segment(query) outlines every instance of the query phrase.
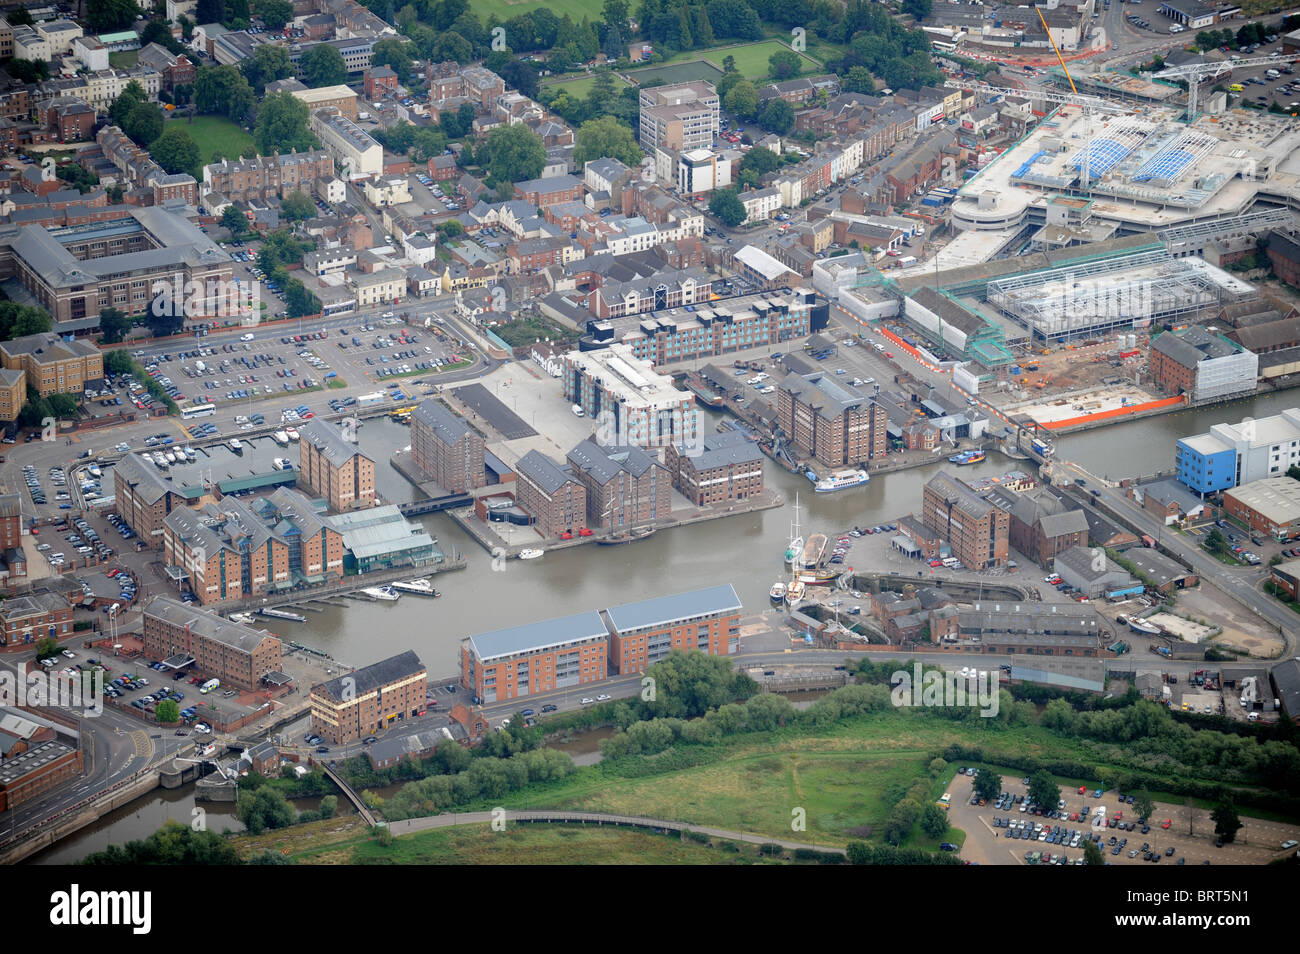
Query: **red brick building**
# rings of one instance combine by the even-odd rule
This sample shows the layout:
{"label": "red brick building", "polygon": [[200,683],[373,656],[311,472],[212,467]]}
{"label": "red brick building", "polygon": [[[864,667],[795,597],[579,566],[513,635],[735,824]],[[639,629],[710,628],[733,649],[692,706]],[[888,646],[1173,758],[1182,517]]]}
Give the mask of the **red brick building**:
{"label": "red brick building", "polygon": [[83,100],[73,97],[59,97],[46,103],[43,114],[45,127],[61,142],[77,142],[89,139],[95,124],[95,111]]}
{"label": "red brick building", "polygon": [[542,538],[555,538],[566,532],[575,532],[586,526],[587,516],[586,489],[570,470],[563,468],[536,450],[532,450],[516,464],[516,502],[532,517],[534,529]]}
{"label": "red brick building", "polygon": [[609,634],[599,612],[590,611],[566,617],[538,622],[468,637],[461,642],[461,669],[460,684],[472,693],[476,703],[487,704],[600,681],[606,678]]}
{"label": "red brick building", "polygon": [[365,98],[372,102],[378,102],[387,93],[397,91],[399,80],[396,73],[389,66],[376,66],[365,72],[364,78]]}
{"label": "red brick building", "polygon": [[855,465],[871,460],[884,458],[887,450],[887,416],[883,408],[851,386],[839,383],[830,375],[819,372],[808,375],[788,375],[778,386],[778,426],[793,442],[798,451],[831,468]]}
{"label": "red brick building", "polygon": [[418,406],[411,419],[411,442],[413,461],[419,471],[439,484],[447,493],[461,493],[486,486],[485,440],[461,418],[434,399],[427,399]]}
{"label": "red brick building", "polygon": [[541,207],[581,199],[584,189],[581,179],[571,175],[562,175],[515,183],[515,198],[527,201],[536,206]]}
{"label": "red brick building", "polygon": [[73,633],[73,611],[65,599],[57,595],[48,593],[38,593],[28,596],[12,597],[0,603],[0,645],[18,645],[36,642],[46,637],[62,640]]}
{"label": "red brick building", "polygon": [[941,472],[926,483],[923,494],[922,519],[925,525],[948,541],[953,555],[969,569],[978,570],[1005,565],[1009,555],[1009,515],[982,498],[963,483]]}
{"label": "red brick building", "polygon": [[674,649],[686,651],[697,650],[713,655],[733,655],[739,650],[739,622],[743,607],[730,583],[704,589],[611,607],[603,613],[609,629],[609,666],[612,673],[622,674],[643,672]]}
{"label": "red brick building", "polygon": [[0,495],[0,550],[6,550],[21,546],[22,524],[21,497],[17,494]]}
{"label": "red brick building", "polygon": [[360,739],[412,717],[425,710],[427,697],[427,670],[412,650],[397,655],[312,687],[310,694],[312,731],[338,745]]}
{"label": "red brick building", "polygon": [[145,606],[142,618],[144,650],[146,656],[161,660],[176,655],[192,656],[195,671],[220,680],[223,685],[248,691],[260,688],[262,677],[282,669],[280,640],[268,632],[229,621],[212,612],[195,608],[168,597],[156,596]]}
{"label": "red brick building", "polygon": [[739,431],[729,431],[703,438],[703,449],[698,453],[683,453],[674,446],[666,448],[666,462],[675,488],[696,506],[746,499],[762,493],[764,488],[763,455],[756,444]]}
{"label": "red brick building", "polygon": [[671,480],[668,470],[651,454],[637,446],[602,447],[592,439],[586,439],[567,454],[568,470],[584,485],[586,498],[586,527],[628,528],[652,523],[669,515],[671,504]]}

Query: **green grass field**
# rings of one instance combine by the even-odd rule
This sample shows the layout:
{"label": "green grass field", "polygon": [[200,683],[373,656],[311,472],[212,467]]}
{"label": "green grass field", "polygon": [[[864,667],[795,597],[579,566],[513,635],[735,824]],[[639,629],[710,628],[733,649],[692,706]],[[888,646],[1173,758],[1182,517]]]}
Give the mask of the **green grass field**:
{"label": "green grass field", "polygon": [[602,0],[470,0],[470,8],[485,24],[489,16],[494,14],[502,21],[544,7],[550,10],[559,18],[567,13],[575,23],[580,23],[584,16],[588,17],[594,22],[600,19],[602,8]]}
{"label": "green grass field", "polygon": [[[698,50],[680,54],[680,58],[701,58],[721,69],[725,56],[730,55],[734,57],[737,70],[750,80],[766,79],[770,73],[769,58],[778,51],[790,49],[789,44],[774,39],[735,46],[717,47],[703,51]],[[805,75],[821,71],[821,63],[805,54],[802,57],[804,64],[802,71]]]}
{"label": "green grass field", "polygon": [[189,133],[199,147],[200,165],[210,163],[213,153],[218,151],[228,158],[238,158],[243,150],[253,145],[252,137],[235,123],[223,117],[215,116],[195,116],[192,124],[184,117],[169,120],[166,125],[179,125]]}
{"label": "green grass field", "polygon": [[138,61],[138,50],[120,51],[109,53],[109,59],[110,67],[116,69],[128,69],[137,65]]}
{"label": "green grass field", "polygon": [[[541,85],[565,90],[573,97],[582,98],[588,95],[595,82],[595,75],[583,75],[570,79],[562,77],[544,80]],[[617,90],[626,88],[627,84],[616,73],[614,77]]]}

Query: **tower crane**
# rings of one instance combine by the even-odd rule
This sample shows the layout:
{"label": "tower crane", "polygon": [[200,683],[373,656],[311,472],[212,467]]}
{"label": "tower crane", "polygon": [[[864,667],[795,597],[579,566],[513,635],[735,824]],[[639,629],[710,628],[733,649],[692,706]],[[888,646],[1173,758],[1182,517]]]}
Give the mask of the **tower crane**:
{"label": "tower crane", "polygon": [[1280,56],[1258,57],[1209,63],[1202,63],[1166,68],[1152,74],[1154,79],[1181,79],[1188,82],[1188,91],[1187,122],[1192,122],[1197,118],[1198,90],[1199,84],[1207,79],[1213,80],[1235,69],[1242,69],[1260,66],[1272,66],[1300,61],[1300,54]]}

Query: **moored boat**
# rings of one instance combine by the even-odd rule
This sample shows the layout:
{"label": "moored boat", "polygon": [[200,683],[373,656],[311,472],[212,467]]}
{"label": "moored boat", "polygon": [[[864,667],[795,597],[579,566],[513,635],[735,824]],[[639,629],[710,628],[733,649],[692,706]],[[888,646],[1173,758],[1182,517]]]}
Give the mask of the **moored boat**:
{"label": "moored boat", "polygon": [[361,593],[374,599],[384,601],[395,601],[399,599],[399,595],[392,586],[385,586],[381,587],[370,587],[362,589]]}
{"label": "moored boat", "polygon": [[825,478],[816,482],[815,491],[821,493],[832,492],[866,484],[870,478],[867,472],[862,469],[840,471],[832,474]]}
{"label": "moored boat", "polygon": [[294,469],[292,461],[286,458],[274,458],[273,463],[274,469],[279,471],[290,470]]}
{"label": "moored boat", "polygon": [[968,454],[963,459],[956,462],[958,466],[966,466],[981,462],[987,458],[983,451],[976,451]]}
{"label": "moored boat", "polygon": [[391,588],[399,592],[434,597],[440,596],[439,592],[434,588],[429,580],[422,578],[412,580],[395,582],[390,584]]}
{"label": "moored boat", "polygon": [[771,587],[769,593],[771,600],[775,603],[781,603],[785,597],[787,589],[786,584],[782,581],[777,581]]}
{"label": "moored boat", "polygon": [[1144,635],[1159,635],[1163,633],[1163,629],[1157,625],[1135,617],[1127,617],[1127,624],[1132,632]]}
{"label": "moored boat", "polygon": [[289,439],[286,432],[283,430],[277,430],[272,434],[272,438],[279,446],[287,446],[289,443]]}
{"label": "moored boat", "polygon": [[291,442],[297,442],[300,438],[298,431],[292,427],[285,427],[285,434]]}
{"label": "moored boat", "polygon": [[538,558],[544,555],[544,550],[533,548],[527,548],[520,551],[518,558],[521,560],[529,560]]}
{"label": "moored boat", "polygon": [[243,443],[236,438],[233,438],[226,442],[229,449],[234,453],[241,456],[243,452]]}
{"label": "moored boat", "polygon": [[804,584],[800,580],[796,579],[786,586],[785,600],[788,605],[793,605],[799,602],[804,596]]}

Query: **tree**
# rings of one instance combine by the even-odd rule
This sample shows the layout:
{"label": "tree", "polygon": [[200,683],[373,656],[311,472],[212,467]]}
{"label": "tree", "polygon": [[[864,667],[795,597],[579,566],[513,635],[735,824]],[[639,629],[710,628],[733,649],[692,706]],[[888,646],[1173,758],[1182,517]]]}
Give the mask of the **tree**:
{"label": "tree", "polygon": [[875,92],[875,84],[870,72],[865,66],[855,66],[850,68],[841,83],[844,92],[854,92],[864,94],[871,94]]}
{"label": "tree", "polygon": [[167,127],[162,134],[155,140],[150,148],[152,156],[164,170],[171,174],[188,173],[194,175],[199,172],[200,155],[198,147],[187,130],[180,126],[174,124]]}
{"label": "tree", "polygon": [[1226,537],[1222,534],[1218,528],[1214,528],[1207,534],[1204,546],[1210,551],[1214,553],[1221,553],[1226,549],[1227,543]]}
{"label": "tree", "polygon": [[1085,865],[1091,865],[1100,866],[1105,864],[1103,856],[1099,847],[1090,839],[1084,842],[1084,851],[1083,856]]}
{"label": "tree", "polygon": [[632,168],[638,167],[644,155],[634,138],[631,128],[611,116],[606,116],[583,123],[578,129],[574,151],[574,161],[579,167],[588,161],[601,158],[615,158]]}
{"label": "tree", "polygon": [[264,24],[271,30],[276,31],[282,30],[293,17],[293,5],[287,0],[258,0],[257,11]]}
{"label": "tree", "polygon": [[4,67],[5,71],[22,83],[34,83],[43,81],[49,78],[48,64],[43,61],[38,61],[16,58],[8,61]]}
{"label": "tree", "polygon": [[53,416],[60,419],[72,419],[78,414],[78,402],[74,396],[64,393],[54,393],[47,396],[49,407]]}
{"label": "tree", "polygon": [[118,343],[131,331],[132,321],[129,315],[117,308],[109,306],[101,309],[100,314],[100,327],[106,343]]}
{"label": "tree", "polygon": [[778,154],[764,147],[757,146],[750,149],[741,161],[740,168],[742,172],[754,172],[758,178],[777,170],[782,164],[782,160]]}
{"label": "tree", "polygon": [[1242,825],[1234,806],[1229,801],[1221,801],[1211,813],[1211,818],[1215,824],[1215,832],[1224,843],[1232,843]]}
{"label": "tree", "polygon": [[239,66],[240,71],[246,79],[250,88],[260,95],[267,83],[293,76],[295,72],[286,48],[267,43],[255,47],[252,55],[241,62]]}
{"label": "tree", "polygon": [[288,317],[300,317],[312,315],[319,315],[322,311],[322,304],[318,297],[308,290],[299,279],[290,279],[283,287]]}
{"label": "tree", "polygon": [[471,62],[474,58],[474,51],[470,42],[458,32],[451,31],[436,36],[428,50],[427,55],[432,62],[454,61],[463,64]]}
{"label": "tree", "polygon": [[1146,819],[1150,819],[1155,811],[1155,804],[1149,792],[1144,786],[1139,792],[1135,798],[1133,804],[1139,818]]}
{"label": "tree", "polygon": [[198,0],[195,13],[197,24],[222,23],[226,17],[224,0]]}
{"label": "tree", "polygon": [[502,184],[534,179],[540,176],[547,157],[546,149],[540,137],[524,124],[493,128],[479,153],[479,161],[489,172],[489,184],[496,188]]}
{"label": "tree", "polygon": [[180,713],[179,707],[177,703],[169,698],[158,703],[155,709],[155,717],[157,722],[161,724],[170,724],[179,721]]}
{"label": "tree", "polygon": [[84,865],[193,865],[198,866],[239,865],[240,858],[233,844],[214,832],[206,830],[197,830],[169,819],[160,829],[146,839],[129,841],[123,846],[111,845],[103,851],[90,854],[80,861]]}
{"label": "tree", "polygon": [[515,60],[510,60],[498,72],[508,88],[514,88],[524,95],[534,99],[538,96],[539,80],[537,71],[531,63]]}
{"label": "tree", "polygon": [[247,226],[248,221],[245,213],[232,203],[226,206],[221,215],[220,224],[231,232],[232,238],[243,234]]}
{"label": "tree", "polygon": [[320,814],[322,819],[328,819],[333,818],[337,810],[338,799],[336,795],[325,795],[321,800],[319,808]]}
{"label": "tree", "polygon": [[[36,334],[49,333],[53,326],[51,318],[43,309],[33,306],[16,306],[17,310],[8,326],[7,333],[1,336],[5,340]],[[3,330],[4,323],[0,321],[0,330]]]}
{"label": "tree", "polygon": [[1030,776],[1030,781],[1027,796],[1034,804],[1045,809],[1055,810],[1060,799],[1060,792],[1059,787],[1050,773],[1044,770],[1040,770]]}
{"label": "tree", "polygon": [[301,58],[300,63],[304,83],[313,88],[346,84],[348,73],[343,56],[336,48],[323,44],[312,47]]}
{"label": "tree", "polygon": [[802,61],[798,53],[791,50],[782,49],[772,54],[769,58],[770,76],[779,81],[797,77],[801,71]]}
{"label": "tree", "polygon": [[919,21],[924,19],[930,15],[932,6],[931,0],[903,0],[901,7],[903,13],[912,16],[915,20]]}
{"label": "tree", "polygon": [[725,225],[730,228],[734,228],[746,219],[747,213],[734,188],[715,190],[709,204],[709,212]]}
{"label": "tree", "polygon": [[290,152],[294,150],[304,151],[320,145],[308,128],[309,112],[306,104],[285,90],[266,96],[259,108],[253,136],[254,142],[260,154],[267,155]]}
{"label": "tree", "polygon": [[52,637],[44,636],[37,640],[34,660],[39,660],[53,656],[57,656],[60,652],[60,647],[58,641]]}
{"label": "tree", "polygon": [[234,66],[201,67],[197,72],[193,90],[194,108],[201,114],[223,115],[240,123],[251,110],[255,102],[255,95],[245,75]]}
{"label": "tree", "polygon": [[922,812],[920,823],[922,831],[927,835],[933,838],[938,838],[946,834],[948,827],[948,819],[946,813],[935,804],[931,803]]}
{"label": "tree", "polygon": [[743,120],[751,120],[757,114],[758,106],[758,92],[752,83],[742,80],[734,85],[726,95],[724,102],[725,110]]}
{"label": "tree", "polygon": [[95,34],[120,30],[131,24],[141,12],[135,0],[95,0],[95,2],[87,4],[87,24]]}
{"label": "tree", "polygon": [[277,789],[265,785],[252,792],[240,790],[236,804],[236,816],[244,823],[250,834],[259,834],[265,830],[289,827],[294,821],[294,809]]}
{"label": "tree", "polygon": [[295,191],[283,199],[281,203],[281,214],[291,221],[302,221],[313,217],[316,213],[316,208],[312,199],[301,191]]}
{"label": "tree", "polygon": [[764,106],[758,120],[761,127],[778,135],[785,135],[793,127],[795,120],[793,106],[783,98],[774,98]]}
{"label": "tree", "polygon": [[173,37],[170,27],[164,22],[160,20],[153,20],[147,24],[140,36],[140,43],[142,47],[152,43],[156,43],[174,54],[179,54],[185,51],[184,46]]}
{"label": "tree", "polygon": [[147,93],[141,84],[135,80],[130,80],[112,103],[109,112],[111,122],[120,127],[124,127],[129,115],[136,105],[147,101]]}
{"label": "tree", "polygon": [[464,234],[464,227],[457,219],[450,219],[439,224],[435,227],[437,232],[447,238],[454,238]]}
{"label": "tree", "polygon": [[1000,794],[1002,787],[1001,776],[996,772],[987,768],[982,768],[977,772],[973,785],[973,791],[976,796],[987,801],[992,801]]}
{"label": "tree", "polygon": [[724,73],[729,73],[736,72],[736,64],[734,56],[728,53],[723,59],[723,67]]}
{"label": "tree", "polygon": [[398,37],[386,37],[377,41],[374,45],[372,56],[372,65],[387,65],[397,74],[399,83],[406,84],[409,80],[412,67],[411,44],[405,39]]}
{"label": "tree", "polygon": [[12,11],[5,14],[5,17],[12,27],[21,25],[33,26],[35,21],[29,11],[23,7],[19,7]]}

